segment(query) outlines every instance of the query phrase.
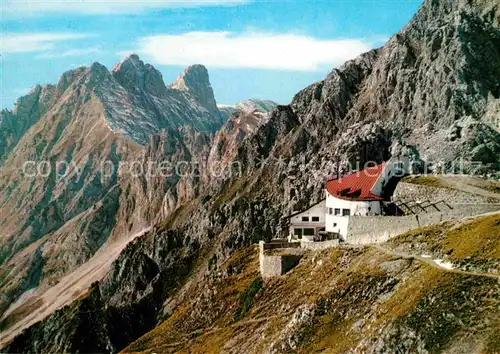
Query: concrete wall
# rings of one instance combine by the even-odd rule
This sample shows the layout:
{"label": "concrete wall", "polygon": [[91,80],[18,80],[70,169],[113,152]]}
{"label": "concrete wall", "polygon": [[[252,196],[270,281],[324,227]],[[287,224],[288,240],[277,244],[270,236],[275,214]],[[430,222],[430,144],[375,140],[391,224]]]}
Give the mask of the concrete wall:
{"label": "concrete wall", "polygon": [[406,216],[353,216],[349,217],[348,234],[346,242],[350,244],[360,244],[379,243],[384,242],[393,237],[417,228],[427,226],[449,220],[460,219],[467,217],[500,210],[500,204],[473,204],[471,205],[463,204],[461,205],[453,205],[454,209],[442,212],[424,213],[416,215]]}
{"label": "concrete wall", "polygon": [[[335,197],[327,192],[326,203],[325,230],[329,232],[339,233],[344,239],[347,235],[348,228],[349,216],[342,216],[342,209],[350,209],[350,215],[356,215],[379,214],[381,213],[380,201],[358,201],[346,200]],[[336,208],[340,210],[341,215],[335,215],[334,213]],[[330,209],[332,209],[332,214],[330,214]]]}
{"label": "concrete wall", "polygon": [[267,278],[282,275],[282,265],[281,256],[268,256],[260,253],[260,271],[262,278]]}
{"label": "concrete wall", "polygon": [[[266,250],[275,249],[273,248],[265,248],[269,245],[260,240],[259,244],[260,252],[259,256],[260,266],[260,271],[262,278],[268,278],[283,275],[298,264],[301,258],[301,255],[295,254],[273,255],[266,255]],[[299,247],[301,243],[294,243],[292,247]]]}
{"label": "concrete wall", "polygon": [[301,248],[302,248],[315,251],[317,250],[321,250],[333,247],[337,247],[339,244],[339,240],[337,239],[335,240],[330,240],[318,242],[309,242],[305,241],[301,242]]}
{"label": "concrete wall", "polygon": [[263,253],[267,250],[279,249],[294,248],[299,248],[300,246],[300,242],[288,242],[285,240],[273,240],[270,242],[259,241],[260,252]]}

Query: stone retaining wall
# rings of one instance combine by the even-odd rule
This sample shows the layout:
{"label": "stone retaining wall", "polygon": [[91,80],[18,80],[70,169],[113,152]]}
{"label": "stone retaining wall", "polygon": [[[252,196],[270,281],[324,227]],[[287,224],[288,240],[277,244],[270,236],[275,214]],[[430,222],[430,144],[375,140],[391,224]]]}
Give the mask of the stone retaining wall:
{"label": "stone retaining wall", "polygon": [[424,213],[416,215],[402,216],[353,216],[349,217],[348,234],[346,242],[350,244],[360,244],[379,243],[384,242],[393,237],[417,228],[439,223],[444,221],[460,219],[481,214],[500,210],[500,204],[455,204],[451,210],[440,212]]}
{"label": "stone retaining wall", "polygon": [[[262,278],[268,278],[283,275],[298,264],[302,256],[298,254],[269,255],[265,254],[266,248],[269,244],[264,243],[264,241],[260,241],[259,244],[260,252],[259,256],[260,266],[260,271]],[[300,244],[298,243],[294,243],[294,247],[298,246],[299,248]]]}
{"label": "stone retaining wall", "polygon": [[285,240],[273,240],[270,242],[259,242],[260,251],[263,252],[267,250],[281,249],[292,248],[299,248],[300,246],[300,242],[289,242]]}
{"label": "stone retaining wall", "polygon": [[336,247],[339,245],[339,241],[340,240],[336,239],[334,240],[330,240],[317,242],[301,241],[300,246],[302,248],[315,251],[316,250],[323,250],[329,248]]}

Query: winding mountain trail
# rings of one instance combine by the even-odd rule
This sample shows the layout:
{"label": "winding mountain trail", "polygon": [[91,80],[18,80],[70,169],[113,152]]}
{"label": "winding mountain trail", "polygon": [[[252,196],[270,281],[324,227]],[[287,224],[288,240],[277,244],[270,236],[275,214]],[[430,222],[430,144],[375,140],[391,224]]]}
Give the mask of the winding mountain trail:
{"label": "winding mountain trail", "polygon": [[487,273],[466,271],[458,269],[448,267],[441,264],[435,260],[420,255],[416,255],[404,252],[396,251],[385,247],[379,244],[372,244],[368,246],[371,247],[390,255],[407,259],[415,259],[428,265],[434,268],[442,270],[447,272],[460,274],[464,275],[475,276],[487,277],[496,279],[500,279],[500,274]]}

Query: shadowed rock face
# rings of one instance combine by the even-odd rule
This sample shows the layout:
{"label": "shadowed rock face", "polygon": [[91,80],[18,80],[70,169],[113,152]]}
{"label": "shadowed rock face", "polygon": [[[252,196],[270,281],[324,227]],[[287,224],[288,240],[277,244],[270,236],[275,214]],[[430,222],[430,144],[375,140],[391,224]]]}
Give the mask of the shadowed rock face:
{"label": "shadowed rock face", "polygon": [[84,68],[80,68],[64,73],[56,85],[35,86],[29,93],[18,100],[13,111],[3,109],[0,113],[0,166],[2,166],[9,155],[26,132],[47,112],[57,99],[59,99],[67,87],[83,72]]}
{"label": "shadowed rock face", "polygon": [[184,72],[174,83],[170,85],[170,88],[181,90],[190,93],[204,107],[209,111],[216,114],[217,110],[216,103],[211,85],[209,81],[209,77],[207,69],[202,65],[197,64],[188,67]]}
{"label": "shadowed rock face", "polygon": [[[275,237],[287,227],[279,218],[323,198],[324,177],[344,169],[348,162],[382,161],[390,156],[392,147],[402,141],[413,145],[423,158],[438,166],[438,159],[446,169],[456,159],[462,157],[470,164],[472,160],[498,163],[500,151],[498,127],[499,98],[496,78],[500,77],[499,28],[500,11],[496,1],[428,0],[405,28],[381,48],[366,53],[334,70],[324,79],[297,93],[290,105],[276,107],[262,121],[248,120],[242,116],[234,117],[218,133],[212,146],[200,127],[213,127],[204,120],[214,108],[204,70],[196,66],[188,69],[164,94],[177,98],[186,97],[199,103],[193,111],[199,113],[191,128],[173,129],[152,139],[147,148],[136,143],[145,140],[143,132],[171,121],[174,127],[182,126],[183,118],[153,114],[154,108],[161,112],[157,99],[163,90],[152,90],[155,94],[142,97],[140,93],[162,86],[148,76],[136,58],[130,58],[112,75],[97,66],[91,80],[104,86],[94,91],[96,98],[81,88],[91,100],[79,103],[81,117],[106,117],[107,124],[117,131],[116,150],[125,145],[128,152],[121,155],[110,148],[103,150],[122,159],[137,155],[145,161],[191,158],[225,163],[238,162],[242,167],[242,177],[228,176],[218,179],[194,177],[155,179],[119,179],[119,207],[114,235],[119,236],[159,215],[164,220],[150,233],[127,247],[105,279],[92,290],[100,294],[98,308],[109,306],[108,315],[100,320],[108,350],[119,350],[167,317],[171,310],[189,300],[202,307],[207,298],[184,298],[191,286],[205,273],[215,276],[221,264],[237,251],[260,239]],[[40,334],[41,325],[49,333],[58,333],[68,323],[62,315],[71,309],[79,310],[80,303],[75,303],[16,339],[8,351],[59,351],[63,343],[76,352],[83,332],[64,333],[56,344],[52,336]],[[44,151],[45,146],[33,127],[16,147],[18,152]],[[43,203],[53,198],[44,196],[53,188],[49,182],[34,189]],[[50,210],[51,221],[75,216],[63,208]],[[132,90],[119,83],[130,69],[137,83]],[[90,208],[77,197],[70,205],[81,212]],[[12,184],[6,183],[2,191],[6,193],[17,188]],[[188,275],[195,278],[177,291]],[[24,224],[21,219],[12,219],[8,225]],[[54,230],[56,224],[46,223],[45,230]],[[34,251],[28,264],[37,264]],[[494,171],[498,166],[493,164],[484,170]],[[101,190],[89,182],[90,191]],[[217,320],[217,314],[210,314],[210,320]],[[88,131],[86,127],[79,126],[77,131]],[[241,123],[252,123],[250,129]],[[121,105],[112,105],[116,98]],[[423,338],[417,333],[411,338]]]}
{"label": "shadowed rock face", "polygon": [[144,64],[136,54],[132,54],[113,67],[112,73],[115,78],[123,87],[132,92],[138,94],[145,92],[160,98],[166,94],[166,88],[161,73],[149,64]]}
{"label": "shadowed rock face", "polygon": [[[493,78],[500,76],[500,34],[498,24],[498,5],[494,1],[474,2],[469,5],[464,1],[429,1],[403,30],[392,38],[379,52],[371,74],[366,80],[353,107],[346,117],[356,121],[363,120],[390,122],[398,133],[407,137],[409,142],[418,146],[422,155],[434,160],[443,160],[444,165],[460,157],[486,163],[494,162],[487,154],[496,155],[500,154],[497,122],[490,118],[498,111],[498,80]],[[478,150],[489,151],[484,154],[476,154]]]}

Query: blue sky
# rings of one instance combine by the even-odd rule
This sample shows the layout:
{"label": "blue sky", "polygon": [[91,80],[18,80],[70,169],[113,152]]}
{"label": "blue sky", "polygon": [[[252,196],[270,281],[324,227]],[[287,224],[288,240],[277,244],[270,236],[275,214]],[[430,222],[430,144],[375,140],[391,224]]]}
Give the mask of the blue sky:
{"label": "blue sky", "polygon": [[161,71],[167,85],[179,75],[187,65],[199,63],[207,66],[217,103],[233,104],[247,98],[271,99],[283,104],[289,103],[295,93],[309,84],[321,79],[335,67],[369,49],[380,46],[408,22],[421,4],[421,0],[365,1],[348,0],[312,1],[191,0],[119,1],[82,0],[74,1],[0,0],[2,8],[1,36],[0,108],[12,108],[16,98],[26,93],[36,84],[55,83],[64,71],[97,61],[110,68],[129,53],[134,52]]}

